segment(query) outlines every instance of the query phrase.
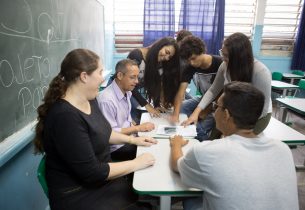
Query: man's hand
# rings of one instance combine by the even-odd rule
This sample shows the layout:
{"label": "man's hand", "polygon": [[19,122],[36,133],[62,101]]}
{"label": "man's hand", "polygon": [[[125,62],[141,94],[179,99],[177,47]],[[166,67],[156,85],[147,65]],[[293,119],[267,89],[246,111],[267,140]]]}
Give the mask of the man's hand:
{"label": "man's hand", "polygon": [[170,160],[172,169],[176,172],[179,172],[178,169],[177,163],[179,158],[183,156],[183,154],[182,147],[188,143],[188,140],[184,140],[182,136],[175,135],[175,136],[170,138],[170,143],[171,149]]}
{"label": "man's hand", "polygon": [[138,132],[147,132],[151,131],[155,128],[154,124],[149,122],[145,122],[145,123],[138,125],[137,128]]}
{"label": "man's hand", "polygon": [[170,146],[173,147],[182,147],[186,145],[186,143],[187,145],[189,141],[184,139],[183,137],[179,135],[174,135],[176,136],[170,137]]}

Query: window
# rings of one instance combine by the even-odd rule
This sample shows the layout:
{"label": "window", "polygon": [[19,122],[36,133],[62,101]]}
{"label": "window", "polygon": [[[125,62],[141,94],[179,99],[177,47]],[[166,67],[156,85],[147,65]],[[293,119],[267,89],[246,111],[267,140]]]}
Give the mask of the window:
{"label": "window", "polygon": [[127,52],[135,48],[143,47],[143,24],[144,4],[144,0],[114,0],[114,22],[115,44],[115,48],[118,53],[122,53]]}
{"label": "window", "polygon": [[[256,9],[258,1],[266,1],[266,6],[263,31],[262,37],[261,50],[264,55],[282,55],[284,56],[291,55],[295,39],[297,34],[297,30],[303,3],[304,0],[250,0],[246,1],[234,0],[226,0],[225,13],[225,23],[224,36],[226,37],[235,32],[241,32],[247,35],[252,41],[255,22],[255,20],[257,13]],[[114,18],[115,44],[116,52],[121,53],[128,52],[135,48],[143,47],[143,24],[144,0],[114,0]],[[181,0],[176,0],[175,5],[176,15],[175,13],[176,27],[176,31],[178,31],[178,25],[181,2]]]}
{"label": "window", "polygon": [[256,6],[257,0],[250,0],[246,1],[236,0],[226,0],[225,11],[225,23],[224,36],[227,37],[231,34],[235,32],[241,32],[245,34],[251,39],[252,39],[253,32],[254,26]]}
{"label": "window", "polygon": [[266,0],[266,6],[262,38],[261,48],[261,52],[266,55],[270,55],[289,56],[292,54],[295,40],[297,33],[298,26],[303,3],[303,0],[289,0],[291,1],[283,0]]}

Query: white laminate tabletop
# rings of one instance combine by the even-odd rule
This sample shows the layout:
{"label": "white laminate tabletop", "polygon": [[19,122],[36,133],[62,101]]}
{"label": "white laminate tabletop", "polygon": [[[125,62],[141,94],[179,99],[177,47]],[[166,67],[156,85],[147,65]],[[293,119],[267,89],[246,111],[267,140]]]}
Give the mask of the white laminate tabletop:
{"label": "white laminate tabletop", "polygon": [[299,78],[300,79],[304,77],[304,76],[294,74],[290,73],[283,73],[283,77],[288,78],[297,78],[295,79]]}
{"label": "white laminate tabletop", "polygon": [[[149,113],[145,112],[147,113],[142,113],[141,120],[141,124],[145,122],[151,122],[155,124],[155,129],[149,132],[138,132],[138,135],[141,136],[149,136],[157,138],[170,138],[167,136],[157,134],[157,130],[159,125],[164,125],[168,126],[179,125],[188,118],[186,114],[180,114],[179,117],[179,123],[173,124],[170,123],[168,119],[169,115],[168,113],[161,114],[161,117],[151,117]],[[190,138],[194,138],[196,136],[196,132],[193,136],[189,136]]]}
{"label": "white laminate tabletop", "polygon": [[[158,139],[158,144],[154,145],[150,147],[138,147],[137,152],[137,156],[145,152],[152,153],[156,159],[156,161],[154,165],[148,168],[134,172],[133,187],[139,194],[149,194],[153,195],[172,194],[174,195],[183,193],[188,194],[198,194],[200,191],[197,189],[189,188],[182,184],[179,174],[172,171],[170,167],[170,150],[169,139]],[[184,153],[193,145],[199,143],[199,141],[194,139],[190,139],[188,144],[182,148]]]}
{"label": "white laminate tabletop", "polygon": [[271,86],[274,88],[284,89],[291,88],[300,88],[296,85],[280,81],[274,80],[271,81]]}
{"label": "white laminate tabletop", "polygon": [[285,142],[286,143],[295,143],[299,142],[301,143],[305,143],[305,135],[304,135],[290,127],[278,120],[272,117],[271,118],[271,119],[268,126],[267,127],[263,132],[261,135],[264,135],[271,138],[280,140]]}
{"label": "white laminate tabletop", "polygon": [[299,113],[304,115],[305,113],[305,98],[277,98],[276,100],[281,103],[295,111]]}

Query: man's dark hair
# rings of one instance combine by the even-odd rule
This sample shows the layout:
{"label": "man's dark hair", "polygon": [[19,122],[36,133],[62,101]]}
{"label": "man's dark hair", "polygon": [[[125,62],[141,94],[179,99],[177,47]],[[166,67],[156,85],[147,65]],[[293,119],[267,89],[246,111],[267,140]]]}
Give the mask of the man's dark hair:
{"label": "man's dark hair", "polygon": [[243,82],[239,82],[235,81],[225,85],[224,90],[223,107],[227,109],[234,120],[235,125],[240,129],[253,129],[262,112],[264,106],[264,102],[265,98],[262,92],[249,83]]}
{"label": "man's dark hair", "polygon": [[177,32],[177,34],[176,41],[179,42],[183,40],[184,38],[188,36],[193,35],[190,31],[183,29]]}
{"label": "man's dark hair", "polygon": [[203,54],[201,53],[206,53],[206,46],[204,41],[197,37],[193,36],[187,36],[181,41],[180,46],[180,55],[182,59],[189,59],[193,54],[198,55]]}
{"label": "man's dark hair", "polygon": [[126,73],[127,71],[127,66],[132,65],[130,66],[136,65],[134,66],[138,66],[137,62],[133,60],[129,59],[125,59],[121,60],[116,64],[115,69],[115,73],[114,78],[116,78],[118,73],[119,72]]}

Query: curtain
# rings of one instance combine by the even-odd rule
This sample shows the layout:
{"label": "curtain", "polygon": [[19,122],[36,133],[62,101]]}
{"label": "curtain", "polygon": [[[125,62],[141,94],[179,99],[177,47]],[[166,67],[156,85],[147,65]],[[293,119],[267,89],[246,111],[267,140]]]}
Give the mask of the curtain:
{"label": "curtain", "polygon": [[151,45],[155,41],[161,38],[169,36],[174,37],[175,31],[175,5],[174,0],[145,0],[144,5],[144,37],[143,44],[145,47]]}
{"label": "curtain", "polygon": [[296,44],[295,44],[293,53],[291,69],[296,70],[300,70],[305,71],[305,6],[305,0],[303,4],[303,9],[301,17],[299,26],[298,27],[298,32],[296,40]]}
{"label": "curtain", "polygon": [[225,4],[225,0],[182,0],[179,21],[179,30],[185,29],[191,32],[196,36],[200,38],[205,41],[207,48],[207,52],[210,54],[218,54],[218,50],[221,49],[224,36],[224,22]]}

